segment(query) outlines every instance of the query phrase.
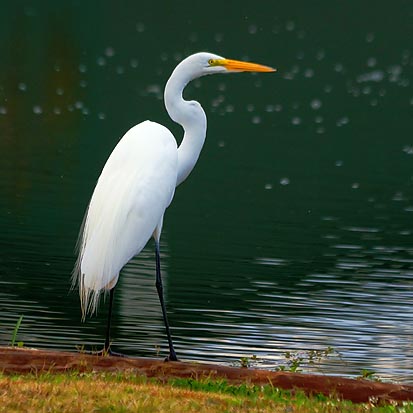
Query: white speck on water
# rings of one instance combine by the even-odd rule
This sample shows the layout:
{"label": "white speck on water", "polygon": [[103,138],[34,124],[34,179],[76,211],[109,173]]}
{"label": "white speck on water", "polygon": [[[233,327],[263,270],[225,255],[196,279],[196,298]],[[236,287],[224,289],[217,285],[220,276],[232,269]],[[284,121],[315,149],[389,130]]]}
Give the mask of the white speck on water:
{"label": "white speck on water", "polygon": [[301,40],[305,38],[306,36],[306,32],[303,30],[299,30],[297,33],[297,38]]}
{"label": "white speck on water", "polygon": [[215,99],[213,99],[212,103],[212,107],[219,107],[225,100],[225,96],[221,94],[222,95],[218,95]]}
{"label": "white speck on water", "polygon": [[252,123],[255,124],[260,124],[261,122],[261,117],[257,115],[252,118]]}
{"label": "white speck on water", "polygon": [[323,118],[322,116],[316,116],[314,120],[316,122],[314,123],[320,124],[322,123],[324,119]]}
{"label": "white speck on water", "polygon": [[231,113],[234,112],[235,109],[233,105],[229,104],[227,106],[226,104],[225,110],[227,113]]}
{"label": "white speck on water", "polygon": [[317,110],[321,108],[322,104],[321,100],[317,99],[313,99],[310,103],[310,105],[313,110]]}
{"label": "white speck on water", "polygon": [[336,63],[334,67],[334,70],[339,73],[342,73],[344,70],[344,68],[343,64],[339,63]]}
{"label": "white speck on water", "polygon": [[317,51],[316,55],[316,59],[319,61],[323,60],[325,57],[325,50],[321,50]]}
{"label": "white speck on water", "polygon": [[61,108],[57,107],[56,106],[53,110],[53,113],[56,115],[60,115],[62,113]]}
{"label": "white speck on water", "polygon": [[86,80],[81,80],[79,83],[80,87],[84,88],[87,87],[87,83],[88,84]]}
{"label": "white speck on water", "polygon": [[133,57],[130,61],[130,67],[134,68],[134,69],[138,67],[138,60],[134,58]]}
{"label": "white speck on water", "polygon": [[408,206],[404,208],[404,211],[409,212],[413,212],[413,206]]}
{"label": "white speck on water", "polygon": [[60,96],[61,96],[65,93],[64,92],[63,88],[60,88],[60,87],[56,89],[56,94]]}
{"label": "white speck on water", "polygon": [[346,125],[349,123],[349,118],[346,116],[344,116],[337,120],[336,125],[339,127]]}
{"label": "white speck on water", "polygon": [[401,75],[403,70],[401,66],[399,65],[393,65],[388,68],[389,77],[389,81],[394,83],[399,81]]}
{"label": "white speck on water", "polygon": [[280,184],[283,186],[289,185],[290,183],[290,179],[288,177],[284,177],[280,179]]}
{"label": "white speck on water", "polygon": [[406,78],[402,78],[404,79],[401,79],[398,83],[399,86],[404,87],[408,87],[410,84],[410,80]]}
{"label": "white speck on water", "polygon": [[374,71],[362,74],[357,77],[356,80],[358,83],[367,82],[380,82],[384,79],[385,75],[383,71],[379,70],[374,70]]}
{"label": "white speck on water", "polygon": [[87,66],[84,64],[79,64],[78,69],[80,73],[86,73],[87,71]]}
{"label": "white speck on water", "polygon": [[305,53],[303,51],[299,51],[298,53],[297,51],[296,58],[299,60],[303,60],[305,56]]}
{"label": "white speck on water", "polygon": [[325,93],[331,93],[332,89],[333,89],[332,85],[327,84],[327,85],[324,86],[324,89],[323,89]]}
{"label": "white speck on water", "polygon": [[393,201],[402,201],[406,200],[406,199],[403,193],[401,192],[396,192],[392,198]]}
{"label": "white speck on water", "polygon": [[104,53],[106,57],[110,58],[114,56],[115,55],[115,51],[113,47],[108,47],[106,48]]}
{"label": "white speck on water", "polygon": [[281,104],[276,104],[275,107],[275,111],[277,112],[281,112],[283,108]]}
{"label": "white speck on water", "polygon": [[145,31],[145,24],[141,22],[138,22],[136,25],[136,29],[138,33],[141,33]]}
{"label": "white speck on water", "polygon": [[323,221],[337,221],[338,219],[337,217],[331,216],[322,216],[321,219]]}
{"label": "white speck on water", "polygon": [[222,33],[216,33],[214,37],[215,42],[218,43],[222,42],[224,37]]}
{"label": "white speck on water", "polygon": [[343,166],[344,162],[342,160],[338,160],[335,162],[335,166],[338,167],[339,167]]}
{"label": "white speck on water", "polygon": [[[288,261],[284,259],[276,258],[272,258],[263,257],[259,258],[256,258],[256,262],[259,264],[265,265],[276,266],[281,266],[288,265]],[[268,287],[268,286],[272,287],[272,283],[262,282],[256,281],[256,284],[261,286],[260,287],[264,286]]]}
{"label": "white speck on water", "polygon": [[373,42],[375,40],[375,36],[374,33],[368,33],[366,36],[366,42],[369,43]]}
{"label": "white speck on water", "polygon": [[378,105],[378,99],[375,98],[371,100],[370,103],[371,106],[374,107]]}
{"label": "white speck on water", "polygon": [[0,115],[6,115],[7,113],[7,108],[4,106],[0,106]]}
{"label": "white speck on water", "polygon": [[173,58],[175,62],[180,62],[183,58],[182,54],[180,53],[174,53]]}
{"label": "white speck on water", "polygon": [[353,183],[351,187],[353,188],[351,189],[359,189],[360,185],[360,184],[356,182],[354,183]]}
{"label": "white speck on water", "polygon": [[377,64],[377,59],[373,57],[369,57],[371,58],[368,58],[367,62],[367,66],[370,67],[375,67]]}
{"label": "white speck on water", "polygon": [[125,70],[123,66],[117,66],[116,69],[116,73],[119,75],[121,75],[125,73]]}
{"label": "white speck on water", "polygon": [[302,123],[302,119],[301,118],[296,116],[297,117],[293,117],[291,120],[291,123],[295,126],[297,126],[301,124]]}
{"label": "white speck on water", "polygon": [[403,152],[404,152],[409,155],[413,155],[413,145],[406,145],[405,147],[404,145]]}
{"label": "white speck on water", "polygon": [[291,69],[291,73],[296,74],[298,74],[300,72],[300,68],[299,65],[293,65]]}
{"label": "white speck on water", "polygon": [[264,188],[265,190],[269,190],[273,189],[273,185],[269,183],[265,184]]}
{"label": "white speck on water", "polygon": [[277,34],[280,32],[281,28],[279,24],[277,24],[273,26],[272,29],[272,33]]}
{"label": "white speck on water", "polygon": [[39,115],[43,113],[43,109],[42,108],[40,105],[36,105],[34,106],[33,107],[33,113],[37,115]]}
{"label": "white speck on water", "polygon": [[292,21],[288,21],[286,24],[286,30],[289,31],[294,31],[295,27],[295,23]]}
{"label": "white speck on water", "polygon": [[146,92],[151,95],[155,95],[157,98],[161,98],[162,96],[162,88],[160,85],[156,84],[150,84],[152,85],[148,85],[146,89]]}
{"label": "white speck on water", "polygon": [[351,86],[349,89],[349,93],[354,97],[359,97],[361,92],[359,88],[354,86]]}
{"label": "white speck on water", "polygon": [[270,113],[275,111],[275,106],[273,105],[267,105],[265,109],[265,111]]}
{"label": "white speck on water", "polygon": [[377,233],[381,231],[379,228],[371,227],[352,226],[344,226],[346,227],[342,227],[342,229],[350,232],[367,233]]}
{"label": "white speck on water", "polygon": [[250,24],[252,25],[249,25],[248,29],[248,33],[251,34],[256,34],[258,29],[257,30],[257,26],[254,24]]}
{"label": "white speck on water", "polygon": [[88,108],[83,108],[82,113],[84,115],[89,115],[90,112]]}
{"label": "white speck on water", "polygon": [[316,133],[319,134],[324,134],[325,132],[325,128],[322,126],[318,126],[316,129]]}
{"label": "white speck on water", "polygon": [[362,93],[365,95],[369,95],[371,92],[371,87],[369,86],[364,86],[362,89]]}
{"label": "white speck on water", "polygon": [[22,82],[21,81],[18,85],[18,89],[23,92],[25,92],[27,89],[27,87],[26,83]]}
{"label": "white speck on water", "polygon": [[289,80],[293,80],[294,78],[294,74],[291,72],[284,72],[282,76],[284,79]]}
{"label": "white speck on water", "polygon": [[308,78],[312,78],[314,75],[314,70],[310,68],[306,68],[308,69],[305,69],[304,73],[304,77]]}
{"label": "white speck on water", "polygon": [[97,60],[97,65],[100,66],[105,66],[106,64],[106,59],[103,57],[98,57]]}
{"label": "white speck on water", "polygon": [[248,104],[246,109],[247,109],[248,112],[253,112],[255,108],[253,104]]}
{"label": "white speck on water", "polygon": [[103,120],[107,118],[106,117],[105,113],[101,112],[99,112],[98,115],[97,114],[99,120]]}
{"label": "white speck on water", "polygon": [[74,107],[75,105],[75,108],[79,110],[83,108],[83,102],[79,101],[76,101]]}
{"label": "white speck on water", "polygon": [[222,92],[226,91],[227,87],[225,83],[221,83],[218,85],[218,89],[221,93]]}

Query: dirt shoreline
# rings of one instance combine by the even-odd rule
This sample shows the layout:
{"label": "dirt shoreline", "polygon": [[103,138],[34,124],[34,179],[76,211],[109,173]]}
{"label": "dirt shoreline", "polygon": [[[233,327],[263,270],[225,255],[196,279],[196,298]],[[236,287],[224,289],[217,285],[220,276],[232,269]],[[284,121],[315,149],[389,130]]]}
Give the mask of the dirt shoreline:
{"label": "dirt shoreline", "polygon": [[325,395],[333,394],[343,399],[350,400],[357,403],[373,401],[382,402],[397,401],[395,402],[413,401],[413,385],[387,383],[345,378],[337,376],[329,376],[283,372],[275,372],[250,368],[239,368],[210,364],[187,362],[165,362],[157,359],[106,357],[86,354],[21,348],[2,347],[0,351],[0,371],[5,374],[22,373],[57,372],[61,373],[69,370],[84,371],[108,371],[112,372],[121,371],[134,371],[138,374],[163,380],[176,377],[185,378],[202,378],[225,379],[230,383],[272,384],[274,387],[291,390],[298,389],[308,394],[317,394],[321,393]]}

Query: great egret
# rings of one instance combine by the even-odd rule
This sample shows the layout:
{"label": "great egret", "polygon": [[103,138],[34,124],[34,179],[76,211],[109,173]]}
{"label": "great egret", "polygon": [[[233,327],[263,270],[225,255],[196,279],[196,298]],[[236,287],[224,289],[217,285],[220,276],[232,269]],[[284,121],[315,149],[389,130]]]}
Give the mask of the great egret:
{"label": "great egret", "polygon": [[210,74],[237,72],[274,72],[273,68],[257,64],[227,59],[211,53],[196,53],[183,60],[174,70],[165,87],[164,98],[166,109],[172,120],[181,125],[184,130],[184,137],[179,148],[172,133],[164,126],[147,120],[131,128],[118,143],[108,159],[97,182],[85,216],[79,238],[79,253],[72,280],[78,282],[83,320],[88,312],[93,313],[97,308],[100,295],[103,291],[110,291],[109,309],[104,352],[113,354],[110,349],[110,328],[114,291],[122,267],[133,257],[141,252],[152,235],[155,241],[156,265],[156,286],[160,302],[169,345],[169,360],[177,360],[170,332],[164,300],[160,266],[160,238],[165,210],[170,205],[176,187],[186,179],[196,164],[206,136],[207,121],[205,114],[199,102],[183,100],[182,93],[186,85],[195,78]]}

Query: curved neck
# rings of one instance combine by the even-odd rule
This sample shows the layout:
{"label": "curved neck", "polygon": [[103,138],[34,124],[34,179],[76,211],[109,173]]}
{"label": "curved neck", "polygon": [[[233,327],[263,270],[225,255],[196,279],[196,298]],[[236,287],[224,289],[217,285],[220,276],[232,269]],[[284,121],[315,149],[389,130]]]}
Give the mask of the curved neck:
{"label": "curved neck", "polygon": [[183,182],[188,176],[194,167],[197,161],[204,143],[206,135],[207,122],[205,113],[199,103],[195,101],[187,101],[183,99],[182,94],[185,87],[190,81],[199,76],[188,74],[184,66],[178,65],[167,82],[164,94],[165,107],[171,119],[182,126],[184,130],[184,137],[178,149],[178,170],[176,186]]}

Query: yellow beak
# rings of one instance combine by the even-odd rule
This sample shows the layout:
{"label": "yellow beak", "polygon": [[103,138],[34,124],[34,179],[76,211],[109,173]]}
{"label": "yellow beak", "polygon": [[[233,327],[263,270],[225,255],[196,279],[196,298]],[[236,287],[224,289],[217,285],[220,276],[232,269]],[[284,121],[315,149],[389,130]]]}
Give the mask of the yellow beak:
{"label": "yellow beak", "polygon": [[252,72],[273,72],[277,71],[274,68],[254,63],[240,61],[236,60],[226,59],[216,60],[216,63],[224,67],[228,70],[241,72],[245,71]]}

